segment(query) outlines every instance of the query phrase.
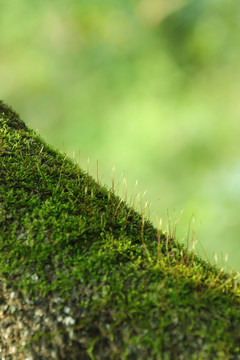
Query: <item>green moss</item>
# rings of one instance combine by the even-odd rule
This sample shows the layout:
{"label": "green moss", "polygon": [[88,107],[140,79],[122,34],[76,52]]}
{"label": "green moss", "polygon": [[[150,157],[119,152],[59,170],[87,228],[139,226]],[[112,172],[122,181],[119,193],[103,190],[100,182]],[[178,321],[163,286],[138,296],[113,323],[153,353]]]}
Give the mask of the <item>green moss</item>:
{"label": "green moss", "polygon": [[[158,231],[139,213],[124,202],[105,186],[101,186],[70,159],[46,144],[36,132],[28,128],[16,113],[9,107],[0,102],[0,282],[7,284],[9,291],[16,289],[23,295],[35,299],[47,299],[57,292],[67,303],[77,291],[77,306],[83,315],[72,328],[82,336],[82,345],[89,359],[240,359],[240,287],[235,274],[227,274],[187,251],[177,241]],[[54,333],[45,334],[40,328],[30,342],[36,342],[43,338],[53,339]],[[60,333],[66,330],[59,328]]]}

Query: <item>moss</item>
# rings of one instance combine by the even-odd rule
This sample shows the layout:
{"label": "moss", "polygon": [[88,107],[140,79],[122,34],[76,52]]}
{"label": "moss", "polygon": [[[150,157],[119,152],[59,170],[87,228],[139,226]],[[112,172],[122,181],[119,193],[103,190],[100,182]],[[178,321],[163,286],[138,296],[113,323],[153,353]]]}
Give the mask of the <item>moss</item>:
{"label": "moss", "polygon": [[9,126],[15,129],[24,129],[26,130],[27,128],[24,122],[21,120],[19,115],[9,106],[5,104],[0,100],[0,112],[2,119],[6,119],[8,123],[8,127]]}
{"label": "moss", "polygon": [[0,340],[1,354],[7,359],[21,359],[25,356],[35,359],[188,359],[240,359],[240,287],[235,274],[228,274],[200,259],[193,253],[189,252],[174,239],[154,228],[152,224],[144,218],[144,213],[137,212],[106,187],[100,185],[69,158],[51,147],[34,131],[30,129],[11,108],[0,102],[0,262],[0,327]]}

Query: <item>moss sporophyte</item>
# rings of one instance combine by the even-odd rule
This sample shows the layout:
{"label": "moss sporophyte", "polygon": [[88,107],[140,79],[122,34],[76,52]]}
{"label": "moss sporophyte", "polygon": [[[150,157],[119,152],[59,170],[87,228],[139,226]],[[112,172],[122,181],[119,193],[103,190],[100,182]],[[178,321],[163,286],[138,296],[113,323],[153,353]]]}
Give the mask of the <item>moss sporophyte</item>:
{"label": "moss sporophyte", "polygon": [[101,185],[64,154],[48,145],[34,130],[30,129],[10,107],[0,101],[0,353],[3,359],[145,359],[240,359],[240,286],[235,273],[227,273],[203,260],[187,249],[172,236],[157,229],[145,217],[144,212],[139,212],[115,194],[114,190]]}

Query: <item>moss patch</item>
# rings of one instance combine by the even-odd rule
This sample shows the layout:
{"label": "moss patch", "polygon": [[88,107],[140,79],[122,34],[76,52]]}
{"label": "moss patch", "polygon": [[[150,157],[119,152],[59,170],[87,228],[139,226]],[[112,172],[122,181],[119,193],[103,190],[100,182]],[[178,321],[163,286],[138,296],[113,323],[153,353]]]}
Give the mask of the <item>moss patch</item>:
{"label": "moss patch", "polygon": [[34,131],[29,128],[11,108],[0,102],[0,292],[0,354],[10,359],[21,359],[25,357],[36,359],[240,359],[240,287],[235,274],[227,274],[187,251],[174,239],[158,231],[144,217],[144,213],[137,212],[106,187],[100,185],[69,158],[51,147]]}

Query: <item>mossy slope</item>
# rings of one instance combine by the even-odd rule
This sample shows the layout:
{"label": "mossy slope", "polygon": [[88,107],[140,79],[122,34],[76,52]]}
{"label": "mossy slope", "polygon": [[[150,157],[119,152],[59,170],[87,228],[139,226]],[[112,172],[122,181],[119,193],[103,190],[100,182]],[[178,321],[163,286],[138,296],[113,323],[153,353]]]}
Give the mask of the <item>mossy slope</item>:
{"label": "mossy slope", "polygon": [[129,206],[111,191],[100,185],[71,160],[45,143],[33,130],[29,129],[12,109],[0,102],[0,321],[0,354],[6,359],[155,359],[159,360],[176,359],[240,359],[240,286],[233,274],[226,274],[183,249],[176,241],[158,231],[139,213]]}

